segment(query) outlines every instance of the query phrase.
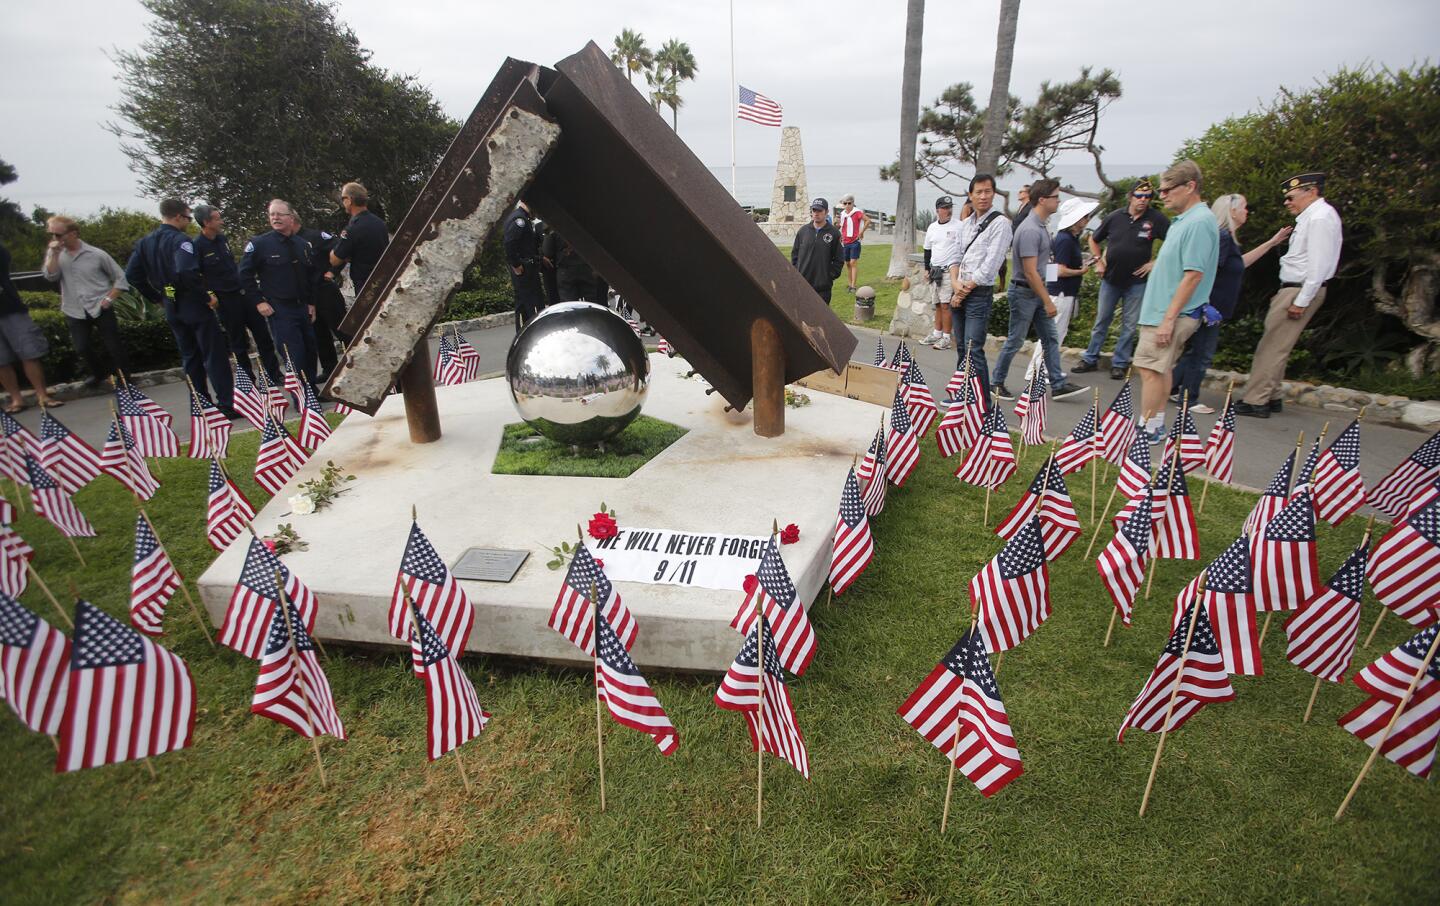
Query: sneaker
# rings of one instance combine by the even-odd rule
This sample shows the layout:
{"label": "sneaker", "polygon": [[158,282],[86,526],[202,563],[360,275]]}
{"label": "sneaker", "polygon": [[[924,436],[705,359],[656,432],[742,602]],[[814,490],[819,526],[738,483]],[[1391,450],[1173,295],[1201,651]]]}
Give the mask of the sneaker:
{"label": "sneaker", "polygon": [[1163,426],[1151,432],[1142,428],[1141,431],[1145,436],[1150,446],[1159,446],[1166,440],[1166,435]]}
{"label": "sneaker", "polygon": [[1197,403],[1189,407],[1191,412],[1193,413],[1205,415],[1212,414],[1216,411],[1215,408],[1202,403]]}
{"label": "sneaker", "polygon": [[1283,409],[1283,401],[1279,399],[1273,399],[1268,402],[1268,410],[1272,413],[1280,413]]}
{"label": "sneaker", "polygon": [[1127,368],[1119,367],[1112,367],[1110,370],[1110,378],[1114,380],[1123,380],[1126,376]]}
{"label": "sneaker", "polygon": [[1070,382],[1066,382],[1052,389],[1052,398],[1056,400],[1063,400],[1078,395],[1083,394],[1087,392],[1087,388]]}
{"label": "sneaker", "polygon": [[951,343],[949,335],[942,335],[938,341],[934,343],[933,348],[937,350],[946,350],[951,348]]}
{"label": "sneaker", "polygon": [[1178,405],[1181,403],[1181,394],[1177,392],[1170,394],[1168,398],[1168,402],[1174,403]]}
{"label": "sneaker", "polygon": [[932,345],[938,341],[943,335],[938,331],[932,330],[927,336],[920,340],[921,345]]}
{"label": "sneaker", "polygon": [[1071,369],[1072,373],[1089,373],[1098,371],[1099,367],[1098,363],[1094,362],[1088,362],[1083,360]]}
{"label": "sneaker", "polygon": [[1237,415],[1261,418],[1270,418],[1270,410],[1268,406],[1254,406],[1243,401],[1237,401],[1235,404],[1235,411]]}
{"label": "sneaker", "polygon": [[1014,400],[1015,396],[1003,383],[995,384],[993,388],[997,397],[1004,400]]}

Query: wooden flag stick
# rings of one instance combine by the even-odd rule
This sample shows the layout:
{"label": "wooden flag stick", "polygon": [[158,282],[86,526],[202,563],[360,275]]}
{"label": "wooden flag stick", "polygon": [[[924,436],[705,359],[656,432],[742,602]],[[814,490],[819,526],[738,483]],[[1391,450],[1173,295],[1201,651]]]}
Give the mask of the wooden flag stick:
{"label": "wooden flag stick", "polygon": [[997,675],[1002,666],[1004,657],[1006,652],[1002,649],[997,656],[993,671]]}
{"label": "wooden flag stick", "polygon": [[[940,831],[943,836],[946,831],[956,769],[957,751],[960,739],[961,722],[959,709],[957,708],[955,727],[955,734],[950,754],[948,757],[949,763],[947,783]],[[972,603],[969,631],[973,632],[977,619],[976,605]]]}
{"label": "wooden flag stick", "polygon": [[[598,680],[595,687],[596,730],[597,752],[600,793],[600,809],[603,814],[606,808],[606,799],[601,692]],[[595,648],[594,668],[598,677],[600,653],[599,622],[601,618],[598,599],[598,586],[592,579],[590,601],[593,608],[593,643]]]}
{"label": "wooden flag stick", "polygon": [[1384,748],[1401,716],[1410,703],[1416,689],[1425,675],[1440,643],[1440,633],[1437,633],[1418,669],[1412,678],[1404,696],[1396,706],[1391,718],[1378,742],[1373,748],[1365,763],[1334,816],[1337,821],[1341,818],[1365,777]]}
{"label": "wooden flag stick", "polygon": [[1302,723],[1308,723],[1315,703],[1323,681],[1322,677],[1317,676],[1302,721]]}
{"label": "wooden flag stick", "polygon": [[1100,458],[1099,441],[1101,436],[1100,427],[1099,392],[1097,386],[1094,390],[1093,402],[1095,417],[1095,421],[1092,432],[1091,453],[1092,493],[1091,497],[1090,516],[1092,524],[1095,520],[1095,510],[1098,493],[1097,483],[1100,471],[1094,467],[1094,461]]}
{"label": "wooden flag stick", "polygon": [[22,558],[30,575],[40,587],[43,593],[52,604],[68,627],[73,629],[74,623],[44,581],[29,559]]}
{"label": "wooden flag stick", "polygon": [[79,561],[82,567],[87,565],[76,544],[73,538],[68,535],[64,535],[73,552]]}
{"label": "wooden flag stick", "polygon": [[1109,623],[1102,647],[1107,647],[1110,643],[1114,627],[1115,627],[1119,612],[1117,608],[1112,607],[1111,617]]}
{"label": "wooden flag stick", "polygon": [[[196,603],[191,595],[184,577],[180,576],[180,589],[189,605],[195,618],[212,649],[216,648],[216,643],[210,632]],[[155,528],[154,524],[142,506],[140,506],[137,497],[137,507],[141,516],[149,526],[151,531],[155,535],[157,543],[167,559],[173,564],[173,560]]]}
{"label": "wooden flag stick", "polygon": [[1379,629],[1382,622],[1386,614],[1387,610],[1382,604],[1380,611],[1374,624],[1363,645],[1364,649],[1369,649],[1372,642]]}
{"label": "wooden flag stick", "polygon": [[[756,719],[757,776],[756,819],[757,828],[762,827],[763,809],[763,778],[765,685],[766,672],[765,657],[765,620],[761,602],[763,595],[757,595],[755,604],[757,632],[757,681],[758,703]],[[772,542],[778,531],[778,521],[772,519]]]}
{"label": "wooden flag stick", "polygon": [[1180,661],[1172,688],[1159,740],[1139,810],[1139,817],[1144,817],[1167,737],[1169,725],[1182,682],[1203,595],[1206,583],[1206,575],[1203,570],[1197,584],[1196,594],[1190,608],[1190,620]]}
{"label": "wooden flag stick", "polygon": [[991,488],[987,484],[984,508],[982,519],[982,524],[988,528],[988,513],[990,506],[990,500],[992,492]]}
{"label": "wooden flag stick", "polygon": [[1101,520],[1096,523],[1096,528],[1086,552],[1085,558],[1089,559],[1098,538],[1101,532],[1102,527],[1108,519],[1109,509],[1113,501],[1118,490],[1118,482],[1112,489],[1105,505],[1101,512],[1102,516]]}
{"label": "wooden flag stick", "polygon": [[1268,632],[1275,611],[1268,612],[1260,633],[1258,644],[1263,646],[1264,641]]}
{"label": "wooden flag stick", "polygon": [[[318,741],[319,731],[315,721],[314,712],[305,683],[302,679],[297,683],[306,714],[306,722],[310,732],[310,740],[319,772],[322,788],[328,786],[325,774]],[[280,600],[281,618],[286,632],[288,645],[290,649],[291,657],[298,661],[298,650],[291,627],[289,605],[285,595],[283,578],[279,570],[275,570],[274,577]]]}

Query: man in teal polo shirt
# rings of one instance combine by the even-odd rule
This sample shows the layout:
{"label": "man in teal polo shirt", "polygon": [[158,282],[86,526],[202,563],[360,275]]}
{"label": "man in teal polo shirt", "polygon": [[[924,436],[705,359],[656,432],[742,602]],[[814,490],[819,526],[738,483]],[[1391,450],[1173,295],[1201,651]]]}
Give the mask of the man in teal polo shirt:
{"label": "man in teal polo shirt", "polygon": [[1140,336],[1133,360],[1142,380],[1141,425],[1153,446],[1164,440],[1164,411],[1174,363],[1199,325],[1199,317],[1213,286],[1219,251],[1218,226],[1214,215],[1201,198],[1201,171],[1192,160],[1183,160],[1162,173],[1159,193],[1167,209],[1177,216],[1172,219],[1166,239],[1152,269],[1143,298],[1139,320]]}

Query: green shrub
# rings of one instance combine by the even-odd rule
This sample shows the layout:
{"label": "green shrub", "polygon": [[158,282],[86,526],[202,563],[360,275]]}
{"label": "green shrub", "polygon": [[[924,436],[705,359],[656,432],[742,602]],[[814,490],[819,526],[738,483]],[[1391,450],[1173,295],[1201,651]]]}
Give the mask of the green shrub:
{"label": "green shrub", "polygon": [[[180,363],[178,348],[168,323],[161,320],[140,322],[120,321],[119,326],[122,341],[128,355],[131,369],[138,372],[178,367]],[[50,350],[42,360],[47,381],[54,384],[84,379],[89,376],[86,366],[77,353],[71,341],[67,321],[62,313],[54,309],[32,308],[31,316],[49,342]]]}

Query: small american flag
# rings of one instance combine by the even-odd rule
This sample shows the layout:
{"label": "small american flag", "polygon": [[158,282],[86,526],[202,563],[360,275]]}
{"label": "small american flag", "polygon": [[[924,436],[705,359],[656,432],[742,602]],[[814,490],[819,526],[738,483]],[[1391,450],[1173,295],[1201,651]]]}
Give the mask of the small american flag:
{"label": "small american flag", "polygon": [[917,363],[912,361],[905,370],[900,387],[917,438],[924,436],[938,415],[938,408],[934,398]]}
{"label": "small american flag", "polygon": [[[134,439],[141,454],[147,457],[167,458],[180,456],[180,444],[170,422],[161,420],[139,405],[128,393],[117,389],[117,408],[123,425]],[[44,426],[42,421],[42,437]]]}
{"label": "small american flag", "polygon": [[41,430],[39,444],[39,464],[53,476],[68,493],[72,494],[84,487],[102,472],[99,454],[82,439],[71,432],[46,409],[41,415]]}
{"label": "small american flag", "polygon": [[1244,524],[1244,533],[1249,535],[1258,544],[1266,525],[1285,507],[1292,477],[1295,457],[1295,452],[1291,450],[1252,509]]}
{"label": "small american flag", "polygon": [[1314,509],[1308,491],[1302,491],[1301,495],[1289,503],[1266,526],[1258,546],[1255,561],[1255,608],[1260,611],[1293,610],[1312,595],[1321,583],[1318,570]]}
{"label": "small american flag", "polygon": [[669,341],[665,337],[660,337],[657,346],[657,352],[668,357],[674,357],[675,352]]}
{"label": "small american flag", "polygon": [[117,388],[117,396],[121,396],[155,419],[167,426],[173,426],[173,416],[165,409],[133,384],[125,383],[121,388]]}
{"label": "small american flag", "polygon": [[[810,776],[808,755],[778,656],[774,638],[759,621],[749,634],[717,690],[713,699],[718,707],[744,713],[754,751],[764,750],[790,764],[808,780]],[[764,668],[762,681],[757,633],[764,631]]]}
{"label": "small american flag", "polygon": [[1036,446],[1045,443],[1043,433],[1046,426],[1050,385],[1044,364],[1037,363],[1034,375],[1025,395],[1029,399],[1024,411],[1020,413],[1017,405],[1017,414],[1021,419],[1022,443],[1029,446]]}
{"label": "small american flag", "polygon": [[0,527],[0,590],[18,599],[28,587],[29,571],[26,565],[34,559],[35,553],[32,547],[17,533],[7,525]]}
{"label": "small american flag", "polygon": [[595,656],[593,615],[594,605],[590,598],[593,587],[598,598],[602,614],[628,649],[632,647],[638,634],[638,625],[600,565],[585,545],[581,543],[574,552],[548,621],[550,627],[563,635],[588,655]]}
{"label": "small american flag", "polygon": [[1098,404],[1093,402],[1085,414],[1062,443],[1056,455],[1056,461],[1063,475],[1072,474],[1081,470],[1097,456],[1104,438],[1097,436]]}
{"label": "small american flag", "polygon": [[25,726],[35,732],[51,735],[59,734],[66,699],[71,644],[65,635],[6,594],[0,594],[0,689],[6,702]]}
{"label": "small american flag", "polygon": [[1023,773],[1023,767],[982,634],[972,626],[898,709],[902,718],[949,759],[988,798]]}
{"label": "small american flag", "polygon": [[296,443],[282,423],[272,413],[267,421],[258,450],[254,478],[257,483],[271,494],[277,494],[306,461],[308,454]]}
{"label": "small american flag", "polygon": [[[264,401],[264,409],[278,422],[283,423],[290,404],[284,394],[278,387],[271,385],[263,369],[258,369],[255,374],[259,381],[259,390]],[[262,423],[256,427],[264,430],[264,420],[262,416]]]}
{"label": "small american flag", "polygon": [[10,415],[0,410],[0,429],[3,429],[3,440],[0,440],[0,473],[18,484],[23,486],[28,484],[28,474],[24,461],[24,455],[27,451],[38,458],[40,454],[39,441],[33,434]]}
{"label": "small american flag", "polygon": [[289,571],[280,560],[257,539],[252,537],[240,577],[230,599],[225,618],[219,634],[219,641],[249,658],[258,659],[264,651],[265,637],[271,626],[272,618],[279,603],[280,591],[275,582],[276,572],[280,573],[284,586],[285,599],[303,616],[307,632],[313,632],[318,610],[315,595]]}
{"label": "small american flag", "polygon": [[192,389],[190,410],[191,418],[188,458],[200,460],[226,456],[231,432],[230,420],[214,405]]}
{"label": "small american flag", "polygon": [[739,84],[738,91],[737,117],[760,125],[778,127],[782,121],[782,106],[765,96]]}
{"label": "small american flag", "polygon": [[[1250,539],[1242,534],[1201,573],[1206,582],[1203,603],[1217,638],[1222,659],[1227,673],[1243,675],[1261,675],[1263,671],[1253,592],[1253,576]],[[1201,576],[1196,576],[1175,599],[1172,617],[1172,630],[1181,625],[1197,592]]]}
{"label": "small american flag", "polygon": [[137,514],[136,522],[130,605],[130,619],[132,626],[149,636],[164,635],[163,623],[166,606],[183,581],[144,514]]}
{"label": "small american flag", "polygon": [[978,627],[985,637],[987,650],[994,652],[1003,651],[1020,644],[1049,617],[1051,609],[1048,585],[1048,571],[1039,521],[1034,517],[1006,543],[1002,550],[970,581],[969,590],[972,606],[978,610]]}
{"label": "small american flag", "polygon": [[325,418],[323,409],[314,389],[302,375],[297,377],[301,392],[302,407],[297,439],[299,444],[313,453],[330,435],[331,429]]}
{"label": "small american flag", "polygon": [[190,746],[196,709],[195,689],[189,668],[182,659],[82,599],[77,602],[67,698],[59,736],[58,772],[66,772],[155,756]]}
{"label": "small american flag", "polygon": [[454,333],[454,338],[458,357],[463,366],[463,379],[468,382],[476,379],[479,375],[480,355],[478,351],[457,329]]}
{"label": "small american flag", "polygon": [[243,494],[228,478],[217,459],[211,459],[208,478],[207,529],[207,540],[218,552],[226,549],[254,517],[256,511]]}
{"label": "small american flag", "polygon": [[448,334],[442,334],[438,345],[437,354],[433,370],[433,375],[435,382],[438,386],[448,386],[455,385],[465,382],[465,371],[464,364],[460,359],[454,338]]}
{"label": "small american flag", "polygon": [[482,708],[472,681],[464,672],[457,659],[431,624],[416,608],[411,608],[410,618],[413,622],[408,634],[411,645],[414,670],[425,685],[427,710],[427,748],[429,760],[433,761],[479,735],[492,716]]}
{"label": "small american flag", "polygon": [[257,388],[248,371],[240,366],[233,354],[231,358],[233,381],[233,408],[258,430],[263,430],[266,419],[266,396]]}
{"label": "small american flag", "polygon": [[1000,537],[1008,539],[1020,531],[1032,516],[1038,515],[1047,559],[1053,562],[1066,551],[1081,533],[1079,518],[1058,466],[1053,466],[1051,456],[1042,463],[1027,491],[1008,515],[995,530]]}
{"label": "small american flag", "polygon": [[1332,525],[1339,525],[1360,508],[1365,499],[1365,486],[1359,470],[1360,448],[1360,432],[1358,418],[1339,434],[1318,461],[1312,485],[1312,495],[1318,516]]}
{"label": "small american flag", "polygon": [[1236,417],[1233,400],[1227,399],[1226,406],[1215,423],[1207,441],[1205,468],[1210,477],[1217,481],[1229,483],[1233,475],[1234,444],[1236,425]]}
{"label": "small american flag", "polygon": [[952,392],[953,399],[937,431],[936,439],[942,456],[948,457],[971,447],[977,442],[983,427],[985,412],[982,400],[983,392],[979,376],[971,375],[958,390]]}
{"label": "small american flag", "polygon": [[892,405],[886,447],[888,461],[886,473],[889,481],[897,487],[902,487],[917,465],[919,457],[918,441],[912,427],[912,423],[902,396],[901,390],[897,389]]}
{"label": "small american flag", "polygon": [[1174,445],[1178,443],[1180,459],[1183,470],[1187,474],[1205,465],[1207,459],[1205,442],[1201,439],[1192,413],[1187,405],[1181,408],[1179,415],[1173,422],[1164,447],[1164,456],[1168,460]]}
{"label": "small american flag", "polygon": [[889,364],[888,367],[899,372],[904,373],[913,361],[913,357],[908,347],[903,340],[900,340]]}
{"label": "small american flag", "polygon": [[1114,537],[1101,552],[1096,562],[1096,567],[1104,586],[1111,597],[1124,625],[1130,626],[1135,596],[1142,582],[1151,551],[1153,504],[1153,491],[1148,485],[1138,499],[1139,504],[1118,528]]}
{"label": "small american flag", "polygon": [[877,336],[876,346],[872,362],[872,365],[876,367],[886,367],[887,363],[887,357],[884,347],[882,338]]}
{"label": "small american flag", "polygon": [[[877,473],[876,469],[877,461],[881,458],[878,452],[883,450],[885,429],[882,416],[881,424],[873,438],[865,455],[860,462],[857,471],[858,477],[863,481],[868,481]],[[878,474],[884,474],[882,468]]]}
{"label": "small american flag", "polygon": [[1405,520],[1387,533],[1376,548],[1368,566],[1367,574],[1376,598],[1381,604],[1416,626],[1427,626],[1435,622],[1440,611],[1440,534],[1440,497],[1412,511]]}
{"label": "small american flag", "polygon": [[1154,554],[1157,558],[1192,560],[1200,558],[1198,531],[1188,489],[1182,456],[1178,461],[1182,464],[1180,468],[1173,468],[1178,460],[1173,456],[1162,467],[1155,481],[1155,486],[1163,490],[1163,515],[1157,524],[1157,541]]}
{"label": "small american flag", "polygon": [[336,414],[341,415],[347,415],[352,413],[356,410],[342,402],[337,400],[334,403],[332,411]]}
{"label": "small american flag", "polygon": [[1101,423],[1101,430],[1103,441],[1103,458],[1113,464],[1118,464],[1129,448],[1137,432],[1134,404],[1131,384],[1127,381],[1121,388],[1103,416]]}
{"label": "small american flag", "polygon": [[1134,434],[1124,458],[1119,464],[1116,486],[1125,499],[1130,499],[1139,494],[1143,487],[1150,482],[1152,464],[1148,440],[1143,435]]}
{"label": "small american flag", "polygon": [[996,490],[1008,480],[1016,469],[1016,455],[1002,409],[998,404],[992,404],[986,414],[979,438],[955,473],[956,478],[971,485]]}
{"label": "small american flag", "polygon": [[[1204,606],[1192,600],[1184,620],[1174,629],[1161,654],[1156,666],[1127,712],[1117,736],[1117,742],[1122,742],[1126,731],[1132,726],[1147,732],[1175,731],[1207,704],[1233,700],[1235,696]],[[1167,724],[1166,717],[1173,696],[1175,704]],[[1193,635],[1188,636],[1193,615]]]}
{"label": "small american flag", "polygon": [[672,755],[678,747],[678,737],[670,720],[651,688],[602,613],[596,621],[599,645],[594,668],[594,677],[598,696],[616,722],[651,736],[662,755]]}
{"label": "small american flag", "polygon": [[1313,442],[1310,450],[1301,467],[1287,501],[1292,501],[1298,497],[1302,491],[1311,494],[1313,506],[1313,488],[1312,484],[1320,453],[1320,438],[1317,437]]}
{"label": "small american flag", "polygon": [[784,667],[798,676],[804,673],[815,654],[816,634],[780,554],[776,537],[772,534],[762,555],[753,583],[746,582],[749,588],[730,626],[742,635],[751,633],[756,622],[757,602],[767,621],[767,644],[773,639]]}
{"label": "small american flag", "polygon": [[106,442],[100,453],[101,470],[116,480],[143,500],[149,500],[160,487],[159,481],[155,479],[129,432],[117,421],[112,420]]}
{"label": "small american flag", "polygon": [[68,537],[94,537],[96,533],[94,528],[77,508],[70,496],[28,452],[25,456],[32,496],[32,503],[35,513],[53,524],[60,532]]}
{"label": "small american flag", "polygon": [[287,726],[306,739],[326,734],[344,740],[346,733],[336,707],[328,680],[317,658],[315,644],[295,607],[287,603],[283,611],[276,607],[269,621],[250,711]]}
{"label": "small american flag", "polygon": [[420,614],[438,635],[446,650],[460,655],[464,652],[474,620],[473,606],[417,523],[413,520],[392,593],[389,611],[389,630],[395,638],[405,640],[412,636],[409,608],[405,599],[407,594]]}
{"label": "small american flag", "polygon": [[874,545],[854,469],[848,472],[842,493],[834,536],[829,577],[829,582],[834,594],[840,595],[864,572],[873,557]]}
{"label": "small american flag", "polygon": [[[884,510],[887,486],[888,457],[885,438],[885,429],[882,423],[866,456],[861,462],[860,471],[867,482],[863,500],[867,516],[872,518]],[[863,475],[867,462],[870,466],[868,477]]]}
{"label": "small american flag", "polygon": [[293,399],[297,412],[304,408],[304,396],[301,386],[301,373],[294,365],[287,348],[286,353],[286,368],[283,374],[284,391]]}
{"label": "small american flag", "polygon": [[1412,497],[1426,485],[1440,476],[1440,431],[1436,432],[1367,493],[1368,501],[1392,521],[1397,521],[1403,516]]}
{"label": "small american flag", "polygon": [[1435,757],[1437,740],[1440,735],[1440,659],[1431,658],[1427,666],[1425,659],[1434,641],[1437,628],[1433,626],[1422,631],[1357,674],[1354,682],[1372,695],[1365,703],[1340,718],[1338,724],[1373,748],[1378,746],[1416,674],[1424,670],[1419,683],[1381,750],[1384,756],[1417,776],[1428,778]]}
{"label": "small american flag", "polygon": [[1320,590],[1287,619],[1284,625],[1288,640],[1286,656],[1293,664],[1311,674],[1333,682],[1341,682],[1350,664],[1358,632],[1366,566],[1369,555],[1367,540],[1354,550],[1341,567]]}

